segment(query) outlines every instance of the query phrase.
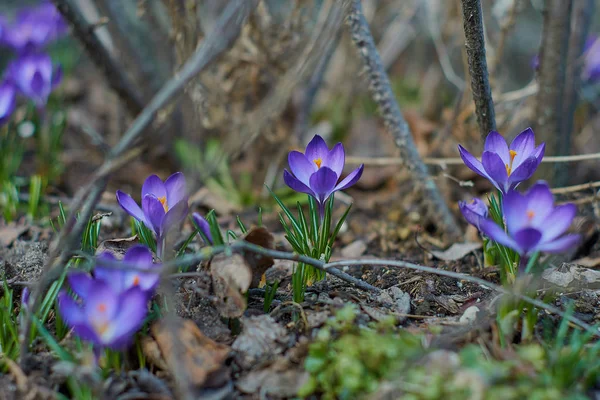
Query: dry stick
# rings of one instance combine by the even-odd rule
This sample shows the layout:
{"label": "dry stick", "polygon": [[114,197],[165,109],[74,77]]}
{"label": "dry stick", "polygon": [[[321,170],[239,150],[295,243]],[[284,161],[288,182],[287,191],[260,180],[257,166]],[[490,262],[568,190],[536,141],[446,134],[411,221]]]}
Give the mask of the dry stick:
{"label": "dry stick", "polygon": [[239,241],[227,246],[211,247],[196,255],[186,256],[164,265],[163,274],[168,274],[183,266],[193,266],[219,253],[231,254],[236,253],[250,252],[274,258],[301,262],[312,266],[327,273],[331,274],[364,290],[378,293],[382,290],[340,271],[337,267],[356,266],[390,266],[409,269],[444,276],[477,284],[506,295],[512,296],[562,317],[595,335],[599,334],[598,330],[578,318],[568,315],[558,308],[517,292],[512,291],[483,279],[464,274],[416,264],[403,261],[365,259],[336,261],[327,263],[317,259],[294,253],[272,250],[243,241]]}
{"label": "dry stick", "polygon": [[451,240],[458,238],[462,235],[460,229],[420,156],[412,138],[410,130],[394,97],[390,82],[382,63],[366,20],[363,13],[360,0],[345,0],[346,17],[352,39],[365,66],[367,79],[373,100],[377,103],[379,110],[382,115],[386,128],[390,131],[400,152],[405,165],[411,173],[411,177],[416,187],[421,190],[428,209],[428,216],[432,221],[436,221],[439,230]]}
{"label": "dry stick", "polygon": [[95,25],[89,24],[86,20],[78,6],[76,0],[52,0],[66,20],[71,24],[75,35],[83,45],[88,55],[93,61],[103,72],[109,84],[115,91],[126,105],[129,112],[133,115],[138,114],[144,106],[144,102],[139,93],[109,52],[98,38],[95,31]]}
{"label": "dry stick", "polygon": [[[573,0],[546,0],[544,14],[544,23],[540,53],[539,82],[539,89],[536,100],[535,114],[537,118],[535,130],[546,143],[546,151],[552,154],[559,154],[564,150],[558,145],[568,139],[559,137],[565,133],[570,136],[570,132],[562,132],[563,122],[565,83],[568,44],[569,40],[571,15]],[[553,168],[541,168],[542,178],[553,180]]]}
{"label": "dry stick", "polygon": [[500,37],[495,52],[494,56],[490,64],[489,70],[489,74],[493,77],[497,76],[497,71],[501,60],[504,53],[505,46],[508,35],[512,27],[514,27],[518,13],[522,5],[522,0],[514,0],[512,5],[509,11],[509,16],[502,22]]}
{"label": "dry stick", "polygon": [[[571,149],[571,134],[573,127],[574,116],[578,101],[578,94],[581,84],[581,78],[582,64],[581,59],[591,23],[591,19],[594,13],[594,0],[574,0],[572,13],[571,30],[568,47],[566,72],[563,103],[564,117],[562,121],[561,135],[557,140],[559,149],[565,154],[569,154]],[[569,173],[568,169],[555,166],[555,173],[557,178],[556,183],[561,185],[567,182]]]}
{"label": "dry stick", "polygon": [[[110,174],[128,160],[131,155],[139,155],[139,149],[126,152],[153,120],[158,111],[170,101],[186,84],[191,79],[231,45],[238,35],[242,25],[252,10],[257,4],[258,0],[247,2],[243,0],[235,0],[229,4],[217,22],[215,28],[207,37],[201,46],[183,66],[180,72],[167,82],[133,122],[120,141],[110,153],[92,181],[87,187],[80,190],[73,203],[67,221],[60,234],[53,242],[39,282],[33,289],[30,298],[30,302],[21,335],[21,363],[23,363],[28,350],[28,339],[32,321],[31,313],[37,309],[42,299],[41,295],[53,280],[60,276],[74,248],[79,242],[82,231],[106,185]],[[78,219],[74,218],[82,206]]]}
{"label": "dry stick", "polygon": [[476,110],[476,114],[481,136],[485,138],[489,132],[496,129],[495,115],[490,84],[488,76],[483,25],[483,20],[480,0],[462,0],[463,21],[465,36],[465,43],[471,80],[471,87]]}
{"label": "dry stick", "polygon": [[[404,164],[404,160],[399,157],[373,157],[347,156],[345,159],[346,163],[356,165],[361,164],[379,166],[396,165],[400,165]],[[600,159],[600,153],[593,153],[591,154],[585,154],[566,156],[547,156],[542,159],[542,163],[558,163],[582,161],[591,161]],[[436,158],[430,157],[426,157],[422,159],[424,163],[430,165],[437,165],[443,167],[450,165],[462,165],[464,163],[460,157]]]}

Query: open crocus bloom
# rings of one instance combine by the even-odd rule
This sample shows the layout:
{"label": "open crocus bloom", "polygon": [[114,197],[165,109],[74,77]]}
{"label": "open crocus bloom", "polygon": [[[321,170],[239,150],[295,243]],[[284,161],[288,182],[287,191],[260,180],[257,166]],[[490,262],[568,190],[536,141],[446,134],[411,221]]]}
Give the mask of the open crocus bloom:
{"label": "open crocus bloom", "polygon": [[86,283],[86,288],[71,286],[76,293],[85,290],[87,295],[78,303],[63,290],[58,295],[59,310],[63,319],[81,339],[91,342],[99,348],[108,347],[117,350],[121,350],[130,344],[134,334],[142,325],[147,313],[147,294],[139,287],[133,287],[121,293],[117,292],[107,283],[101,280],[91,280]]}
{"label": "open crocus bloom", "polygon": [[470,202],[459,201],[459,208],[465,218],[469,224],[473,225],[478,228],[479,228],[480,219],[484,219],[488,217],[488,208],[484,202],[477,198],[475,198]]}
{"label": "open crocus bloom", "polygon": [[126,212],[156,233],[159,251],[162,242],[168,231],[181,223],[186,217],[188,210],[186,183],[184,176],[180,171],[170,176],[164,183],[157,175],[150,175],[143,184],[141,196],[142,200],[142,207],[140,208],[133,198],[129,195],[119,190],[115,193],[119,204]]}
{"label": "open crocus bloom", "polygon": [[50,1],[43,1],[40,5],[33,7],[27,7],[20,10],[17,14],[15,20],[11,23],[5,23],[5,29],[2,38],[2,42],[19,52],[27,51],[44,47],[66,33],[68,28],[60,13]]}
{"label": "open crocus bloom", "polygon": [[204,217],[197,213],[193,213],[192,216],[193,220],[197,227],[208,240],[210,242],[207,244],[213,244],[213,240],[212,235],[210,230],[210,226],[208,222]]}
{"label": "open crocus bloom", "polygon": [[365,165],[361,165],[340,182],[338,182],[342,174],[345,162],[345,152],[342,144],[338,143],[330,151],[321,136],[316,135],[307,146],[304,154],[297,151],[289,152],[288,161],[291,173],[284,169],[284,181],[291,188],[296,191],[308,194],[316,199],[322,210],[325,202],[333,192],[343,190],[355,184],[361,176]]}
{"label": "open crocus bloom", "polygon": [[9,64],[7,79],[11,80],[19,91],[34,102],[37,107],[44,107],[52,90],[62,81],[62,69],[54,65],[49,55],[44,53],[27,53],[21,55]]}
{"label": "open crocus bloom", "polygon": [[536,147],[534,133],[531,128],[527,128],[517,136],[509,146],[503,137],[497,132],[493,131],[489,133],[486,139],[482,156],[480,161],[459,144],[459,151],[462,159],[469,168],[480,175],[485,177],[499,190],[504,194],[532,176],[543,158],[545,149],[545,142]]}
{"label": "open crocus bloom", "polygon": [[524,195],[516,191],[510,191],[503,197],[502,209],[506,224],[506,231],[489,219],[480,219],[480,228],[483,233],[496,242],[513,249],[522,256],[528,256],[538,251],[552,253],[558,253],[563,252],[576,245],[581,235],[573,234],[563,235],[570,226],[576,214],[576,206],[572,204],[567,204],[554,207],[553,197],[549,187],[545,182],[538,182],[527,191]]}

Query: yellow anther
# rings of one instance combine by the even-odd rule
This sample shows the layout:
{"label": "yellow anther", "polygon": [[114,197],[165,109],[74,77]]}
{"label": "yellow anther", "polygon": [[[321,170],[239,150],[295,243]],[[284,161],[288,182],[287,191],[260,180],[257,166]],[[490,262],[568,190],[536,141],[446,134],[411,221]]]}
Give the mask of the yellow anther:
{"label": "yellow anther", "polygon": [[162,196],[164,197],[159,197],[158,199],[162,205],[166,214],[167,210],[168,212],[168,206],[166,196]]}
{"label": "yellow anther", "polygon": [[102,303],[97,306],[98,311],[103,313],[104,312],[105,312],[107,308],[106,305],[107,304]]}
{"label": "yellow anther", "polygon": [[506,171],[508,176],[510,176],[511,172],[512,172],[512,168],[509,164],[505,164]]}
{"label": "yellow anther", "polygon": [[140,281],[140,280],[139,276],[135,276],[134,280],[133,281],[133,285],[135,286],[139,285]]}
{"label": "yellow anther", "polygon": [[511,150],[509,151],[510,155],[511,162],[514,161],[515,156],[516,158],[517,152],[513,150]]}
{"label": "yellow anther", "polygon": [[318,158],[313,160],[315,164],[316,164],[318,168],[320,168],[322,163],[322,158]]}
{"label": "yellow anther", "polygon": [[526,213],[527,216],[529,220],[532,220],[534,218],[535,214],[536,213],[532,210],[528,210]]}

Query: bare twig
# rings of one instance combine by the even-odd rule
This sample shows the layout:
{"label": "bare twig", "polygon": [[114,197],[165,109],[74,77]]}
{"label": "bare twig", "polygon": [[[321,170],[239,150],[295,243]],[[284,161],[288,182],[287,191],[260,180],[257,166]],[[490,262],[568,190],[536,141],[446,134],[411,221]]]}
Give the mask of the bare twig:
{"label": "bare twig", "polygon": [[58,9],[65,18],[71,25],[76,38],[80,41],[93,61],[102,71],[111,87],[119,96],[125,104],[132,115],[138,114],[144,106],[144,102],[139,92],[125,74],[123,70],[114,59],[109,52],[98,38],[95,31],[94,26],[88,23],[79,8],[77,0],[53,0]]}
{"label": "bare twig", "polygon": [[[369,157],[347,156],[345,160],[347,164],[361,164],[378,166],[397,165],[404,165],[404,160],[399,157]],[[542,163],[560,163],[584,161],[595,161],[600,159],[600,153],[592,153],[590,154],[585,154],[566,156],[547,156],[542,159]],[[464,163],[460,157],[437,158],[427,157],[422,159],[425,164],[443,167],[450,165],[463,165]]]}
{"label": "bare twig", "polygon": [[352,39],[365,66],[369,88],[383,118],[386,127],[392,134],[406,166],[412,173],[412,179],[415,185],[422,193],[427,205],[428,216],[431,220],[436,221],[438,229],[450,239],[458,238],[461,234],[460,229],[420,156],[412,138],[410,130],[395,99],[388,76],[385,71],[363,12],[360,0],[345,0],[343,2]]}
{"label": "bare twig", "polygon": [[23,325],[20,333],[21,347],[21,363],[23,362],[28,350],[28,341],[32,320],[30,314],[39,308],[43,294],[51,283],[60,275],[79,240],[84,227],[107,184],[109,175],[133,157],[139,155],[139,149],[129,150],[134,142],[150,124],[159,110],[175,97],[185,84],[230,46],[238,35],[243,23],[259,0],[248,2],[241,0],[229,2],[229,4],[217,22],[215,28],[192,57],[183,65],[180,72],[167,82],[135,120],[119,142],[109,154],[107,159],[99,169],[89,185],[79,191],[72,204],[66,223],[58,237],[52,242],[44,270],[39,282],[32,290]]}
{"label": "bare twig", "polygon": [[465,44],[468,58],[469,72],[471,79],[471,87],[476,110],[477,119],[482,138],[485,138],[489,132],[496,129],[495,115],[490,84],[489,83],[485,50],[485,45],[482,13],[480,0],[462,0],[463,21],[465,36]]}
{"label": "bare twig", "polygon": [[496,76],[498,68],[503,55],[506,42],[509,33],[512,28],[515,24],[518,13],[522,5],[522,0],[514,0],[508,14],[507,18],[505,18],[501,25],[501,29],[500,36],[495,52],[493,59],[490,63],[489,72],[491,76]]}
{"label": "bare twig", "polygon": [[[560,137],[558,139],[557,148],[561,150],[563,154],[569,154],[571,149],[571,140],[574,116],[578,100],[578,94],[581,84],[581,78],[582,64],[581,59],[594,12],[594,0],[574,0],[571,25],[571,31],[568,48],[565,83],[563,101],[563,117]],[[569,171],[564,168],[555,168],[556,180],[556,185],[562,185],[567,182]]]}
{"label": "bare twig", "polygon": [[[537,119],[535,130],[546,143],[546,151],[552,154],[564,154],[560,144],[569,139],[565,138],[560,139],[564,122],[563,121],[566,67],[570,29],[571,15],[573,0],[549,0],[545,3],[544,16],[544,24],[540,54],[539,81],[540,89],[537,94],[535,115]],[[553,168],[542,168],[539,172],[544,179],[553,180]]]}

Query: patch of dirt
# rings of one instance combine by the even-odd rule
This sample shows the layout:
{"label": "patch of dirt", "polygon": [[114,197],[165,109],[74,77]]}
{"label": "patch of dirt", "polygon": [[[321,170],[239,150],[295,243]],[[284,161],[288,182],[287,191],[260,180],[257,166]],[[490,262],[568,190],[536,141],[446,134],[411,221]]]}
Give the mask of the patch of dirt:
{"label": "patch of dirt", "polygon": [[11,247],[0,249],[0,275],[4,276],[8,281],[30,282],[34,282],[38,280],[42,272],[48,250],[48,244],[43,241],[29,241],[15,240]]}

